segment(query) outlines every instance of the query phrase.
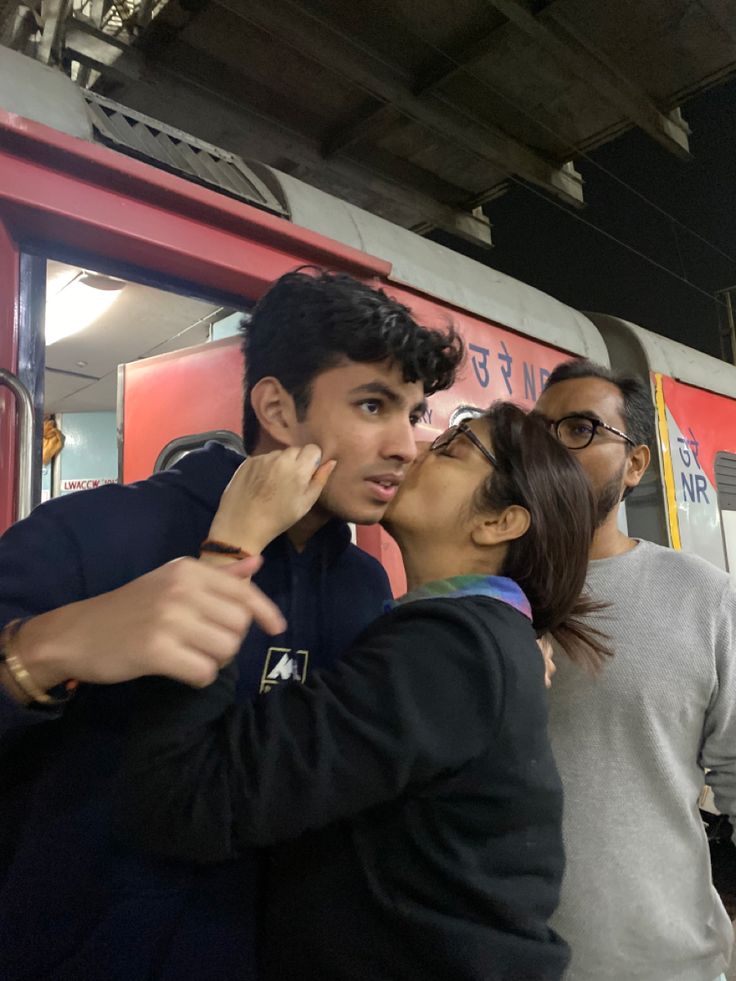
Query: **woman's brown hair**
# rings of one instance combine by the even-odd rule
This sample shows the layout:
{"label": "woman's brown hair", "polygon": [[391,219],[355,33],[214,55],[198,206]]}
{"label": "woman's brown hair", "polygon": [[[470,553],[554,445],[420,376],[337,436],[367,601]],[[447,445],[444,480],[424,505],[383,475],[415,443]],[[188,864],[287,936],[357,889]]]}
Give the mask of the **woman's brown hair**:
{"label": "woman's brown hair", "polygon": [[587,621],[585,616],[605,606],[582,595],[595,526],[596,506],[588,478],[571,453],[554,438],[541,418],[526,412],[509,402],[497,402],[483,418],[489,421],[492,448],[499,464],[479,488],[475,504],[480,510],[497,510],[513,505],[523,506],[530,514],[530,527],[523,536],[510,542],[500,574],[516,581],[526,594],[532,607],[533,623],[538,634],[550,633],[572,660],[597,670],[611,653],[604,635]]}

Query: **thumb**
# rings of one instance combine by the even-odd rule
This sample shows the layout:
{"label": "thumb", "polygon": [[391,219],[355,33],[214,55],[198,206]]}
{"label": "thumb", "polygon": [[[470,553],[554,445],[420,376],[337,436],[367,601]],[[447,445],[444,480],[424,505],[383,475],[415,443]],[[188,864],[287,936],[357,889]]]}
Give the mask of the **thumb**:
{"label": "thumb", "polygon": [[337,464],[337,460],[329,460],[319,466],[313,475],[310,481],[309,487],[316,492],[317,496],[321,493],[333,472]]}
{"label": "thumb", "polygon": [[238,560],[227,566],[222,570],[235,577],[242,579],[248,579],[258,571],[263,563],[263,557],[259,555],[257,556],[249,556],[246,558]]}

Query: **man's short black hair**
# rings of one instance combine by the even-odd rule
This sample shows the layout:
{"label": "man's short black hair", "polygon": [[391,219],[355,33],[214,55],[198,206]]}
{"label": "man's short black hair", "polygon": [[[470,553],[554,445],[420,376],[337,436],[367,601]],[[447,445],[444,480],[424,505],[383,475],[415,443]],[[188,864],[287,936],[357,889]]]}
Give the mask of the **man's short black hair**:
{"label": "man's short black hair", "polygon": [[361,363],[375,363],[387,360],[402,368],[405,382],[422,382],[425,396],[451,387],[464,354],[464,343],[451,325],[445,332],[419,326],[407,308],[380,289],[373,288],[344,273],[332,273],[311,267],[304,267],[279,278],[257,304],[250,319],[242,326],[245,363],[243,428],[245,451],[252,452],[258,440],[259,425],[251,404],[250,391],[261,378],[274,376],[292,396],[300,419],[304,418],[311,399],[311,387],[316,376],[347,359]]}
{"label": "man's short black hair", "polygon": [[618,388],[622,395],[623,415],[626,431],[635,445],[645,445],[652,449],[654,445],[656,436],[654,406],[651,398],[649,382],[637,376],[615,371],[586,359],[573,359],[557,366],[547,379],[543,392],[560,382],[576,379],[599,378],[612,384]]}

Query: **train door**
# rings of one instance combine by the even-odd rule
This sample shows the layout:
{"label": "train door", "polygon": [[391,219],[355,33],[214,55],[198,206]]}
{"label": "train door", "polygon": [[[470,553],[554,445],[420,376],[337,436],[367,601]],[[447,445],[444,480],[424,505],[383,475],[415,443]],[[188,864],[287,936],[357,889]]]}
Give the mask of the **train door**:
{"label": "train door", "polygon": [[[156,351],[163,360],[181,349],[206,341],[228,324],[234,329],[241,316],[227,305],[138,282],[119,273],[114,276],[93,267],[94,259],[89,256],[83,265],[9,249],[5,295],[9,298],[2,336],[9,351],[0,375],[3,397],[2,422],[6,429],[1,448],[6,523],[23,517],[41,500],[119,480],[123,460],[118,448],[116,408],[118,363],[147,358]],[[204,413],[219,399],[230,399],[238,416],[240,399],[239,353],[235,350],[231,389],[223,384],[228,369],[223,367],[219,385],[214,380],[208,391],[190,387],[189,408],[202,405]],[[153,416],[170,421],[175,436],[190,432],[187,412],[169,413],[165,407],[165,393],[153,386]],[[239,449],[239,421],[231,434],[214,434]],[[149,418],[139,418],[144,432],[151,427]],[[135,413],[135,397],[129,402]],[[223,350],[222,342],[212,348]],[[155,468],[149,465],[144,476]]]}
{"label": "train door", "polygon": [[185,454],[213,439],[242,453],[242,389],[243,361],[238,337],[232,336],[211,342],[121,365],[118,383],[118,419],[120,436],[120,473],[122,481],[128,483],[174,465]]}
{"label": "train door", "polygon": [[[65,134],[0,108],[0,368],[3,372],[0,393],[0,533],[40,499],[40,474],[44,340],[41,323],[44,306],[45,263],[47,258],[76,268],[82,285],[101,286],[87,281],[88,273],[165,289],[180,297],[194,297],[236,310],[255,300],[272,280],[301,264],[322,264],[368,278],[386,276],[389,264],[290,224],[285,218],[156,168],[111,149]],[[66,365],[63,370],[92,375],[88,365]],[[143,343],[126,362],[153,352]],[[73,382],[73,374],[55,375],[56,382],[64,377]],[[136,326],[131,320],[122,330]]]}
{"label": "train door", "polygon": [[43,288],[42,268],[38,260],[22,251],[18,242],[0,216],[0,532],[14,521],[26,516],[39,498],[41,445],[40,434],[43,364],[43,342],[38,320],[39,301],[38,287]]}

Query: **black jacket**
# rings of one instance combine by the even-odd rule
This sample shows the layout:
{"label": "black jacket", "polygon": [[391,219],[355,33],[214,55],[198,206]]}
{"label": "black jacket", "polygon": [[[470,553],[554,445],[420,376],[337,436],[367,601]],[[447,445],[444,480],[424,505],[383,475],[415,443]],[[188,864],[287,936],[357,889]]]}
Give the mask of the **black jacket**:
{"label": "black jacket", "polygon": [[122,834],[159,855],[211,863],[233,858],[249,845],[271,846],[263,943],[265,975],[271,981],[293,978],[344,981],[492,981],[560,978],[568,959],[567,947],[546,923],[557,903],[564,863],[561,836],[562,790],[547,738],[543,663],[528,619],[496,599],[476,596],[423,600],[398,607],[367,630],[334,670],[316,673],[304,686],[283,685],[253,705],[233,706],[234,670],[226,670],[211,688],[195,692],[169,682],[154,682],[137,719],[119,794]]}
{"label": "black jacket", "polygon": [[[83,686],[62,713],[19,706],[0,690],[0,980],[9,981],[246,981],[255,976],[254,921],[258,906],[257,863],[252,852],[233,863],[207,867],[148,858],[121,848],[111,832],[111,794],[137,683],[109,686]],[[180,555],[197,555],[224,489],[243,458],[214,443],[182,459],[176,468],[130,486],[111,485],[52,500],[15,525],[0,540],[0,624],[112,590]],[[283,535],[269,546],[255,581],[279,604],[288,619],[287,633],[274,639],[252,628],[241,649],[238,699],[247,700],[289,677],[331,665],[365,627],[379,615],[389,594],[387,576],[376,560],[350,544],[349,528],[334,521],[318,532],[299,555]]]}

